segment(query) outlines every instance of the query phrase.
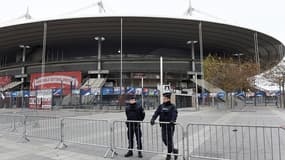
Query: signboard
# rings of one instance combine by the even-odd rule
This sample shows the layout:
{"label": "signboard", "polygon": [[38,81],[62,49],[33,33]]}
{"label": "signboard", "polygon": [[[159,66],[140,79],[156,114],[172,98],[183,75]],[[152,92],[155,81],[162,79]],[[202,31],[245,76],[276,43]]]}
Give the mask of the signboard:
{"label": "signboard", "polygon": [[[70,93],[70,88],[77,89],[80,87],[81,83],[81,72],[77,71],[73,72],[56,72],[44,73],[43,77],[41,73],[36,73],[31,75],[30,82],[30,90],[34,90],[36,89],[40,90],[51,89],[55,89],[62,88],[64,89],[63,94],[65,94],[65,95]],[[72,87],[71,85],[72,83]]]}
{"label": "signboard", "polygon": [[159,94],[160,94],[158,89],[154,89],[154,94],[155,96],[159,96]]}
{"label": "signboard", "polygon": [[142,88],[136,88],[135,93],[135,95],[141,95],[142,93]]}
{"label": "signboard", "polygon": [[42,109],[50,109],[52,105],[52,89],[49,89],[45,90],[37,90],[36,96],[31,96],[29,99],[29,107],[33,109],[35,108]]}
{"label": "signboard", "polygon": [[0,79],[0,86],[2,87],[10,83],[11,83],[12,79],[12,77],[10,76],[1,76]]}
{"label": "signboard", "polygon": [[149,89],[147,88],[143,88],[143,94],[144,96],[148,96],[149,94]]}
{"label": "signboard", "polygon": [[149,89],[149,96],[154,96],[155,95],[154,90],[155,89]]}
{"label": "signboard", "polygon": [[58,89],[52,89],[53,96],[58,96],[62,95],[62,89],[60,88]]}
{"label": "signboard", "polygon": [[80,91],[80,95],[84,96],[91,95],[91,89],[90,88],[88,89],[81,89]]}
{"label": "signboard", "polygon": [[108,87],[103,87],[102,90],[102,95],[113,95],[114,91],[114,88]]}
{"label": "signboard", "polygon": [[130,95],[134,95],[136,92],[135,88],[133,87],[127,87],[127,94]]}

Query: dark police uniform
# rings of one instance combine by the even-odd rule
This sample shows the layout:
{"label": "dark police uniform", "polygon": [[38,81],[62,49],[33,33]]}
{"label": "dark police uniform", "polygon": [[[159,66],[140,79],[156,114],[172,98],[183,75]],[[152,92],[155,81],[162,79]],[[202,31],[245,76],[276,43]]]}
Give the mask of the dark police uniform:
{"label": "dark police uniform", "polygon": [[[126,122],[127,127],[128,129],[127,134],[128,132],[128,137],[129,149],[133,149],[133,145],[134,141],[133,142],[134,137],[134,133],[136,135],[137,147],[138,150],[141,150],[142,148],[142,143],[141,139],[142,135],[140,124],[139,122]],[[143,121],[145,117],[145,113],[143,108],[136,103],[134,104],[129,104],[126,108],[125,113],[126,111],[127,120],[132,121]]]}
{"label": "dark police uniform", "polygon": [[169,122],[171,123],[164,124],[162,123],[160,124],[161,128],[162,135],[162,139],[164,143],[167,147],[168,149],[168,153],[175,153],[179,151],[176,149],[174,149],[173,138],[175,128],[175,124],[174,123],[176,122],[178,113],[176,107],[170,101],[165,103],[164,103],[159,106],[152,117],[151,122],[153,125],[155,120],[159,115],[159,121],[162,122]]}

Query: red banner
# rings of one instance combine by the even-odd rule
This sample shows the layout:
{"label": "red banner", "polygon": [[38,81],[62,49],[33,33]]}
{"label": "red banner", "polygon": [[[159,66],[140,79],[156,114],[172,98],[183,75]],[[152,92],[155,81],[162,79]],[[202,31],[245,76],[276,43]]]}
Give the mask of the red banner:
{"label": "red banner", "polygon": [[42,74],[40,73],[36,73],[31,75],[30,80],[30,89],[33,90],[38,90],[51,89],[62,88],[68,92],[70,92],[71,84],[73,89],[77,89],[80,87],[81,83],[81,72],[77,71],[73,71],[75,72],[55,72],[45,73],[42,77]]}
{"label": "red banner", "polygon": [[11,83],[12,79],[12,77],[10,76],[1,76],[0,79],[0,87],[2,87],[10,83]]}

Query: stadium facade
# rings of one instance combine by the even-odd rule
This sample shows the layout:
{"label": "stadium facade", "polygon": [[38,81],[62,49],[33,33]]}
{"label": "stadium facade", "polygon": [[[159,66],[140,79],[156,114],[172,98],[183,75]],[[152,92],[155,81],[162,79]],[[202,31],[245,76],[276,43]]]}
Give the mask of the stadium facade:
{"label": "stadium facade", "polygon": [[[35,89],[60,88],[65,85],[73,86],[75,82],[63,82],[59,79],[48,79],[51,77],[44,79],[47,81],[51,80],[57,83],[57,87],[35,82],[35,74],[38,74],[38,78],[46,75],[37,73],[45,72],[52,75],[63,76],[61,73],[71,73],[70,77],[75,77],[72,73],[76,72],[81,74],[80,81],[78,85],[73,88],[78,89],[92,85],[96,88],[107,87],[120,87],[121,55],[122,52],[122,86],[127,87],[141,87],[141,77],[144,77],[144,88],[156,89],[160,81],[160,57],[163,57],[164,84],[171,84],[172,87],[178,89],[185,89],[193,87],[191,80],[194,66],[196,72],[201,72],[201,64],[200,59],[207,56],[208,54],[212,54],[223,57],[229,57],[238,58],[233,56],[242,53],[239,59],[260,63],[261,71],[268,69],[277,64],[282,58],[285,52],[284,46],[280,41],[269,35],[253,30],[236,26],[211,22],[185,19],[150,17],[88,17],[86,18],[76,18],[52,20],[35,22],[2,27],[0,29],[0,75],[3,82],[2,87],[2,92],[22,89],[27,90],[34,90],[34,84],[39,84]],[[99,77],[104,80],[97,82],[88,80],[98,78]],[[192,58],[192,48],[195,55]],[[195,66],[192,65],[194,60]]]}

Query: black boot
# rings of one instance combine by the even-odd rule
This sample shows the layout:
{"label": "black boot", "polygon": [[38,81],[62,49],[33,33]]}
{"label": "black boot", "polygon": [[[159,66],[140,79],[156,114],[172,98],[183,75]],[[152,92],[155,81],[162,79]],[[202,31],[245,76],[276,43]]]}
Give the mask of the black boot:
{"label": "black boot", "polygon": [[129,157],[133,156],[133,152],[132,151],[128,151],[125,155],[124,157]]}
{"label": "black boot", "polygon": [[167,155],[166,160],[171,160],[171,155]]}
{"label": "black boot", "polygon": [[143,158],[142,152],[140,151],[138,151],[138,156],[139,158]]}
{"label": "black boot", "polygon": [[178,158],[178,149],[173,149],[173,153],[176,154],[174,156],[174,160],[177,160]]}

